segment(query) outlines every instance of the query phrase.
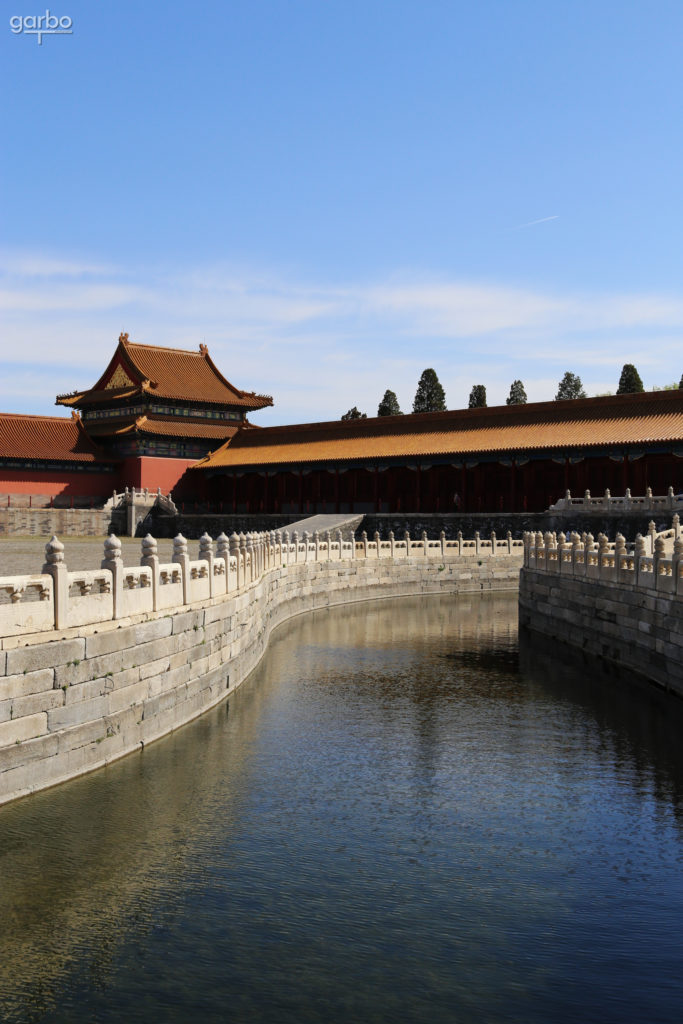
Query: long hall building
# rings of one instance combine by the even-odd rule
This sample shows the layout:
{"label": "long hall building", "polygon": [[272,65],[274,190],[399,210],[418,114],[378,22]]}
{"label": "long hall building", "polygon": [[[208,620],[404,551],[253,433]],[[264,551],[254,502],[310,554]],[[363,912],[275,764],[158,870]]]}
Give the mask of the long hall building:
{"label": "long hall building", "polygon": [[263,428],[256,431],[239,431],[186,476],[206,478],[192,488],[226,510],[249,512],[377,512],[542,511],[567,491],[623,494],[628,486],[634,494],[642,494],[649,485],[655,493],[665,493],[669,486],[681,490],[683,463],[683,391],[673,390],[575,400]]}

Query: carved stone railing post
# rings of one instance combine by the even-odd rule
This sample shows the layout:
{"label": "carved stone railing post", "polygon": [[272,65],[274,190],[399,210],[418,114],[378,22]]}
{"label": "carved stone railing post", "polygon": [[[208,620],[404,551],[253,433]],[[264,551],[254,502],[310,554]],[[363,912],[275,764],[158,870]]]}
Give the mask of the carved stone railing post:
{"label": "carved stone railing post", "polygon": [[235,566],[236,584],[235,589],[238,590],[243,582],[242,574],[240,570],[240,540],[239,535],[234,531],[230,536],[229,541],[230,557],[235,559]]}
{"label": "carved stone railing post", "polygon": [[445,551],[446,537],[445,532],[443,529],[440,533],[440,539],[441,557],[445,559]]}
{"label": "carved stone railing post", "polygon": [[463,550],[463,535],[461,530],[458,530],[457,534],[458,550],[458,556],[462,556]]}
{"label": "carved stone railing post", "polygon": [[299,535],[298,531],[294,531],[292,535],[292,542],[294,546],[294,551],[295,559],[294,557],[295,562],[299,562]]}
{"label": "carved stone railing post", "polygon": [[367,535],[366,531],[362,531],[361,536],[363,546],[364,556],[367,560],[368,552],[368,544]]}
{"label": "carved stone railing post", "polygon": [[636,537],[634,548],[634,582],[635,586],[638,586],[641,578],[642,559],[646,557],[646,543],[642,534],[638,533]]}
{"label": "carved stone railing post", "polygon": [[601,578],[605,575],[608,575],[604,562],[605,557],[608,551],[608,540],[605,534],[601,532],[598,536],[598,573]]}
{"label": "carved stone railing post", "polygon": [[376,547],[376,555],[378,559],[380,556],[380,535],[378,531],[374,531],[374,539]]}
{"label": "carved stone railing post", "polygon": [[274,534],[275,540],[275,548],[274,555],[275,565],[281,565],[283,560],[283,549],[282,551],[283,539],[282,532],[279,528]]}
{"label": "carved stone railing post", "polygon": [[390,554],[392,559],[394,558],[395,540],[395,536],[393,530],[390,530],[388,536],[390,544]]}
{"label": "carved stone railing post", "polygon": [[122,612],[123,592],[123,563],[121,551],[121,541],[113,533],[104,541],[104,558],[101,563],[101,568],[110,570],[112,574],[112,587],[113,619],[119,618]]}
{"label": "carved stone railing post", "polygon": [[239,532],[239,544],[241,573],[241,585],[243,588],[247,586],[249,581],[247,558],[247,540],[246,536],[243,532]]}
{"label": "carved stone railing post", "polygon": [[190,584],[190,571],[189,567],[190,559],[188,554],[187,541],[181,533],[174,537],[172,562],[181,565],[183,596],[183,602],[186,606],[189,602]]}
{"label": "carved stone railing post", "polygon": [[423,548],[423,556],[427,558],[428,552],[428,544],[427,533],[423,529],[421,537]]}
{"label": "carved stone railing post", "polygon": [[310,535],[308,531],[304,531],[303,534],[304,558],[304,562],[307,562],[309,557],[309,547]]}
{"label": "carved stone railing post", "polygon": [[213,541],[206,531],[200,538],[199,543],[199,547],[198,560],[208,562],[209,587],[209,596],[214,597],[214,556]]}
{"label": "carved stone railing post", "polygon": [[660,576],[660,569],[661,563],[665,556],[665,544],[663,539],[659,537],[656,538],[654,543],[653,566],[653,573],[654,579],[653,584],[655,588],[660,589],[660,584],[659,578]]}
{"label": "carved stone railing post", "polygon": [[615,574],[614,579],[617,581],[625,581],[630,582],[632,577],[626,566],[626,545],[624,536],[620,533],[617,533],[615,539],[615,547],[614,551],[615,565]]}
{"label": "carved stone railing post", "polygon": [[142,554],[140,564],[151,568],[152,582],[152,607],[154,612],[158,611],[159,562],[158,551],[158,545],[156,539],[148,533],[143,539],[141,544]]}
{"label": "carved stone railing post", "polygon": [[290,535],[289,531],[285,531],[283,537],[284,535],[284,553],[281,549],[282,564],[286,565],[290,560]]}
{"label": "carved stone railing post", "polygon": [[648,541],[649,551],[650,555],[654,555],[655,547],[656,530],[656,526],[655,521],[651,520],[648,525]]}
{"label": "carved stone railing post", "polygon": [[326,560],[329,562],[331,559],[331,534],[328,529],[325,533],[325,537],[327,557]]}
{"label": "carved stone railing post", "polygon": [[508,554],[512,554],[512,534],[509,529],[506,534],[507,548]]}
{"label": "carved stone railing post", "polygon": [[407,529],[404,533],[405,547],[406,553],[406,557],[410,557],[411,553],[411,544],[410,533]]}
{"label": "carved stone railing post", "polygon": [[339,546],[339,559],[342,559],[343,555],[343,535],[341,529],[338,529],[336,533],[337,542]]}
{"label": "carved stone railing post", "polygon": [[672,528],[674,532],[674,538],[677,539],[681,536],[680,523],[680,518],[678,513],[674,513],[672,517]]}
{"label": "carved stone railing post", "polygon": [[491,530],[490,534],[491,552],[492,556],[495,556],[496,554],[497,536],[495,531]]}
{"label": "carved stone railing post", "polygon": [[230,558],[229,539],[225,533],[221,532],[217,539],[216,546],[216,551],[217,557],[224,559],[224,591],[227,593],[229,589]]}
{"label": "carved stone railing post", "polygon": [[54,534],[45,547],[45,563],[42,569],[42,573],[50,575],[53,581],[53,599],[54,629],[60,629],[66,628],[68,620],[68,607],[69,595],[68,572],[64,557],[64,546]]}
{"label": "carved stone railing post", "polygon": [[249,564],[249,583],[253,583],[256,578],[256,553],[254,549],[254,536],[250,530],[247,535],[247,560]]}
{"label": "carved stone railing post", "polygon": [[475,531],[474,535],[475,545],[475,553],[477,556],[480,552],[480,536],[479,531]]}
{"label": "carved stone railing post", "polygon": [[683,594],[683,579],[681,579],[681,570],[683,563],[683,539],[678,536],[674,543],[672,559],[673,593],[677,595]]}

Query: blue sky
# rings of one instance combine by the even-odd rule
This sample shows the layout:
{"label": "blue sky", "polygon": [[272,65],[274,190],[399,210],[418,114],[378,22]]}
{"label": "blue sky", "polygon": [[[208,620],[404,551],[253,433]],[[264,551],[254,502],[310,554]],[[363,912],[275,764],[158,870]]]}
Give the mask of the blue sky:
{"label": "blue sky", "polygon": [[623,362],[635,362],[647,388],[678,381],[683,371],[683,256],[681,221],[683,5],[677,2],[531,2],[527,0],[204,0],[203,4],[61,0],[49,10],[73,20],[73,34],[43,38],[11,30],[10,17],[44,14],[44,6],[10,0],[0,35],[3,76],[0,249],[0,408],[10,411],[51,413],[55,394],[95,382],[123,329],[136,341],[192,348],[205,341],[222,371],[239,386],[274,395],[275,407],[253,418],[262,424],[336,418],[353,404],[373,415],[386,387],[397,392],[402,409],[409,412],[420,372],[433,365],[443,383],[450,409],[465,406],[472,384],[485,383],[490,405],[504,402],[513,379],[522,378],[530,401],[552,398],[565,369],[579,374],[589,395],[615,389]]}

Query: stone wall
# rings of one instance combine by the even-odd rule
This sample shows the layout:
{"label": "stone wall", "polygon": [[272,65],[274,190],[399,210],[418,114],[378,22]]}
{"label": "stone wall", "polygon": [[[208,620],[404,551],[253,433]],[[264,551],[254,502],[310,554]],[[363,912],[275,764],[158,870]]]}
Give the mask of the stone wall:
{"label": "stone wall", "polygon": [[570,575],[564,576],[523,568],[520,578],[519,613],[520,627],[572,645],[619,668],[635,674],[683,697],[683,602],[675,596],[628,584]]}
{"label": "stone wall", "polygon": [[[232,558],[209,561],[210,576],[200,574],[197,563],[180,561],[174,565],[91,571],[92,578],[112,576],[111,589],[94,592],[88,574],[69,574],[70,590],[82,583],[82,597],[65,592],[67,609],[89,606],[90,624],[28,635],[6,636],[0,642],[0,802],[5,802],[98,768],[176,729],[226,697],[245,679],[263,655],[273,628],[295,614],[360,600],[431,593],[516,589],[522,552],[448,552],[438,543],[430,550],[417,544],[415,552],[389,553],[366,547],[337,549],[337,556],[296,544],[277,555],[274,546],[251,547]],[[163,610],[161,603],[163,585],[201,595],[210,586],[223,586],[222,595]],[[101,603],[103,616],[115,614],[117,601],[152,600],[159,611],[92,622]],[[120,588],[130,576],[134,584],[130,592]],[[23,583],[15,578],[17,594]]]}
{"label": "stone wall", "polygon": [[125,509],[122,514],[102,509],[54,508],[28,508],[0,507],[0,536],[51,536],[55,534],[63,536],[104,536],[111,532],[121,533],[125,532]]}

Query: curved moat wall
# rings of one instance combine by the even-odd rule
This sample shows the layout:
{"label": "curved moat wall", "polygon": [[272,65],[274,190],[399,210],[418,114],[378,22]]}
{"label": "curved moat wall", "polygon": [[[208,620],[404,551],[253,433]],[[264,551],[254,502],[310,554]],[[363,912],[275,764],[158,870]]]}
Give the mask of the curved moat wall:
{"label": "curved moat wall", "polygon": [[0,652],[0,804],[96,769],[173,731],[224,699],[247,677],[264,653],[272,629],[299,613],[362,600],[432,593],[517,589],[521,554],[482,554],[472,557],[406,557],[305,562],[270,568],[257,580],[237,591],[180,608],[27,636],[4,638]]}

